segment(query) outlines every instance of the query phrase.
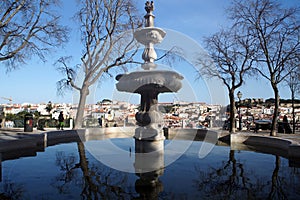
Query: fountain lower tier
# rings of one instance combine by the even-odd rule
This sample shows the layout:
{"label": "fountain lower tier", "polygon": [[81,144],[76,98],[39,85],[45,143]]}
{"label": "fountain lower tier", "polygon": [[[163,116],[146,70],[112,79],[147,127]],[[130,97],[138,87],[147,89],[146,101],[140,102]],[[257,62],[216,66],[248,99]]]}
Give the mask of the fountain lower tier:
{"label": "fountain lower tier", "polygon": [[142,93],[146,90],[154,90],[158,92],[158,93],[171,92],[177,92],[182,86],[181,80],[184,78],[179,74],[177,72],[164,70],[146,70],[144,71],[140,71],[132,72],[128,74],[122,74],[117,76],[116,78],[119,82],[116,85],[117,90],[126,92],[143,94]]}
{"label": "fountain lower tier", "polygon": [[137,93],[141,95],[141,99],[139,112],[136,113],[135,117],[139,128],[136,129],[135,134],[135,139],[140,140],[155,141],[164,140],[163,132],[162,130],[164,121],[163,120],[163,116],[158,107],[158,97],[159,93],[173,92],[177,92],[182,86],[181,79],[182,81],[183,77],[177,73],[173,71],[161,70],[146,70],[144,71],[138,71],[127,74],[122,74],[117,76],[116,79],[119,81],[116,85],[118,91],[121,91],[133,93]]}

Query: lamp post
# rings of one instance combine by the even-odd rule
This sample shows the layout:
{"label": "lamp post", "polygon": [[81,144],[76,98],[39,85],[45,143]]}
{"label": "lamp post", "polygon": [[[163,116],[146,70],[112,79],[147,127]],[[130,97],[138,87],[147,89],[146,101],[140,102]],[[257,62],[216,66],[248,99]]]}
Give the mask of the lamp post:
{"label": "lamp post", "polygon": [[241,109],[240,111],[241,103],[242,93],[239,91],[238,90],[237,96],[239,100],[239,129],[241,132],[242,128],[242,126],[241,119],[242,121],[241,116]]}

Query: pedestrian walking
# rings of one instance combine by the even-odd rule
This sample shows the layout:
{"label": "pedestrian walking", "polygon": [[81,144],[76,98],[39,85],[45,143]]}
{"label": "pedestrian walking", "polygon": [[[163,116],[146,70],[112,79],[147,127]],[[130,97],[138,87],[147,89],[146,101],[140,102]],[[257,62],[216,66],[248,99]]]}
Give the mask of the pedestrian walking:
{"label": "pedestrian walking", "polygon": [[65,130],[63,129],[64,125],[64,120],[63,111],[61,111],[58,117],[59,125],[58,124],[58,129]]}

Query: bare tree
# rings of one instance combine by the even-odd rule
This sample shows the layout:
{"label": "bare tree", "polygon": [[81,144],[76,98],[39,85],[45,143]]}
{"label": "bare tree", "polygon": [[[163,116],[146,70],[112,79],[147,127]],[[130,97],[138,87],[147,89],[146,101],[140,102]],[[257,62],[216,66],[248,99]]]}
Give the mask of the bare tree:
{"label": "bare tree", "polygon": [[109,74],[110,69],[117,66],[123,66],[127,63],[132,62],[132,58],[137,51],[134,40],[131,34],[128,34],[128,30],[130,33],[141,24],[136,16],[136,9],[130,0],[81,0],[80,2],[81,10],[76,14],[81,30],[83,49],[83,54],[81,58],[81,65],[84,75],[82,83],[76,85],[74,78],[74,73],[76,70],[68,66],[64,58],[59,59],[58,63],[60,63],[67,77],[58,84],[61,89],[64,86],[68,86],[80,92],[78,108],[75,121],[75,128],[80,128],[82,124],[87,96],[89,95],[89,87],[94,84],[105,74]]}
{"label": "bare tree", "polygon": [[241,86],[244,82],[245,77],[251,72],[252,66],[254,59],[253,39],[251,35],[242,33],[237,29],[233,27],[227,30],[222,30],[209,37],[205,39],[206,48],[209,52],[209,56],[203,55],[199,58],[199,62],[202,66],[202,70],[199,71],[199,75],[203,74],[209,77],[216,77],[221,80],[226,87],[227,88],[230,102],[230,132],[235,132],[235,115],[236,111],[235,104],[235,90]]}
{"label": "bare tree", "polygon": [[12,69],[16,67],[20,64],[31,58],[31,56],[36,55],[44,61],[45,61],[45,55],[49,52],[51,48],[56,48],[67,41],[67,28],[59,24],[59,17],[54,10],[59,4],[59,0],[2,0],[0,3],[0,61],[5,63],[8,69]]}
{"label": "bare tree", "polygon": [[292,133],[295,134],[296,122],[295,117],[296,119],[295,108],[295,95],[299,92],[300,88],[300,84],[299,79],[300,75],[299,71],[292,71],[289,75],[285,81],[290,90],[291,94],[292,108],[292,122],[293,126]]}
{"label": "bare tree", "polygon": [[248,199],[254,198],[259,196],[267,186],[268,184],[261,180],[255,176],[257,178],[256,182],[251,182],[251,179],[246,174],[254,174],[246,171],[250,169],[248,169],[245,164],[241,160],[237,159],[234,150],[230,150],[228,160],[222,160],[222,164],[220,167],[214,166],[205,170],[199,166],[196,166],[196,173],[195,173],[197,177],[194,181],[196,187],[200,191],[204,191],[208,198],[213,199],[238,199],[241,194]]}
{"label": "bare tree", "polygon": [[276,130],[280,99],[278,85],[288,76],[291,71],[295,70],[296,66],[288,69],[284,64],[287,62],[296,58],[299,51],[300,44],[300,40],[299,8],[283,8],[277,1],[271,0],[251,0],[247,1],[241,0],[235,0],[230,10],[230,15],[233,20],[235,20],[235,25],[243,30],[250,30],[250,34],[255,38],[256,45],[259,47],[256,53],[257,61],[257,65],[256,69],[261,75],[269,81],[273,90],[275,99],[275,107],[272,122],[271,136],[276,136]]}
{"label": "bare tree", "polygon": [[60,194],[71,193],[70,188],[72,188],[72,184],[76,183],[76,185],[81,191],[80,196],[84,199],[133,199],[134,191],[130,188],[121,186],[128,185],[128,181],[127,174],[115,170],[110,168],[103,165],[99,162],[90,162],[86,154],[85,145],[81,142],[77,142],[78,152],[78,157],[73,154],[66,155],[64,151],[58,152],[56,154],[56,165],[59,166],[61,173],[56,177],[51,185],[55,187]]}

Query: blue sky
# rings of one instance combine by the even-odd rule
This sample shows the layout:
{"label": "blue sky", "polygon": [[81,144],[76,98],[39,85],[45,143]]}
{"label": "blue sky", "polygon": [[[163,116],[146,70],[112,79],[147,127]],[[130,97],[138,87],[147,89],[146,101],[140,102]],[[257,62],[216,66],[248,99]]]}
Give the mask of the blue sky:
{"label": "blue sky", "polygon": [[[72,103],[74,94],[71,92],[66,93],[63,97],[56,95],[56,82],[60,80],[63,76],[57,72],[53,64],[61,56],[73,56],[72,64],[80,63],[81,50],[80,41],[80,35],[78,30],[71,18],[76,10],[76,0],[72,1],[63,1],[62,9],[63,17],[63,22],[72,27],[70,42],[63,48],[57,50],[47,57],[47,62],[44,63],[35,58],[29,61],[18,69],[7,73],[5,67],[0,62],[0,97],[11,97],[14,103],[38,103],[51,101],[56,102]],[[155,26],[176,31],[188,38],[195,41],[201,46],[204,36],[208,36],[213,33],[219,30],[219,28],[226,25],[226,21],[225,8],[229,5],[230,1],[222,0],[184,0],[156,0],[155,3],[155,9],[154,13],[156,17]],[[203,80],[198,81],[194,80],[196,76],[192,66],[188,64],[174,68],[180,73],[184,73],[186,82],[184,83],[196,94],[190,95],[188,88],[176,95],[172,94],[168,95],[162,95],[159,100],[164,102],[176,99],[183,100],[188,99],[192,101],[200,101],[210,103],[224,103],[221,99],[220,102],[212,101],[210,95],[212,91],[208,91],[207,86]],[[258,79],[248,80],[246,84],[240,88],[243,94],[243,98],[268,98],[273,97],[273,92],[268,82],[259,77]],[[116,95],[115,86],[116,81],[113,79],[105,79],[102,83],[97,85],[91,103],[107,98],[117,100],[118,95]],[[280,87],[280,96],[283,98],[289,98],[290,94],[287,88]],[[144,15],[144,7],[145,0],[135,0],[137,6]],[[290,5],[299,5],[300,0],[282,0],[280,1]],[[222,88],[223,99],[228,102],[227,91]],[[8,101],[1,98],[0,103],[8,103]]]}

